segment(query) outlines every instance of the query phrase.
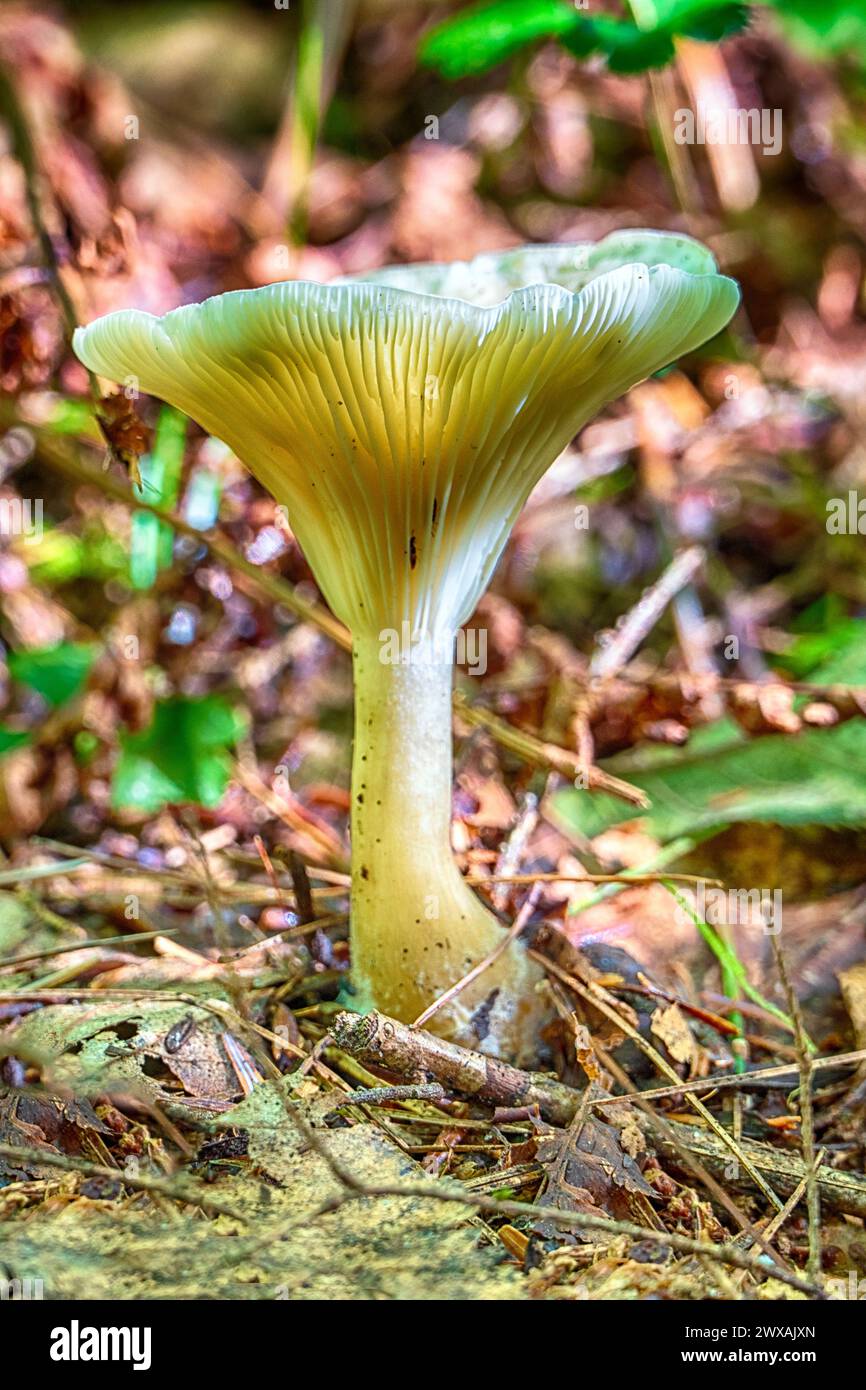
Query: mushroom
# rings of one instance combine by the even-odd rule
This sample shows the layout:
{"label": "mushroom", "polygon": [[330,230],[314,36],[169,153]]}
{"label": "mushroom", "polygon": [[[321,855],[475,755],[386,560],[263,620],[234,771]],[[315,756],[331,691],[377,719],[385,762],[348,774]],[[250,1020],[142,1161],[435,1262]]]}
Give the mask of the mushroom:
{"label": "mushroom", "polygon": [[[136,310],[111,313],[75,333],[74,348],[88,369],[115,381],[128,381],[179,408],[227,443],[282,505],[330,606],[352,633],[355,691],[352,815],[351,947],[356,1003],[410,1022],[501,943],[504,927],[463,880],[451,853],[451,695],[454,636],[478,604],[527,495],[568,442],[608,401],[721,331],[736,310],[739,292],[702,245],[686,237],[628,230],[593,245],[529,246],[460,263],[403,266],[333,283],[285,282],[221,295],[156,317]],[[537,1017],[536,967],[514,943],[435,1015],[432,1026],[448,1037],[499,1055],[520,1056]]]}

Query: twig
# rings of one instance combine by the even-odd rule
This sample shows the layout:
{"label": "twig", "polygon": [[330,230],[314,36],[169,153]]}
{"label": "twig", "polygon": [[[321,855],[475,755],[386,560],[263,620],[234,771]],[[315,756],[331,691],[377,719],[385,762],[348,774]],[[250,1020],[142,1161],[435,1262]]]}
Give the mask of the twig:
{"label": "twig", "polygon": [[[722,1089],[747,1087],[751,1083],[778,1079],[779,1083],[796,1075],[795,1069],[788,1064],[753,1070],[745,1074],[713,1076],[641,1092],[643,1100],[652,1101],[691,1091],[705,1090],[710,1094]],[[852,1065],[866,1060],[866,1049],[817,1059],[810,1065],[813,1072],[845,1065]],[[622,1097],[599,1097],[592,1102],[596,1107],[621,1101]]]}
{"label": "twig", "polygon": [[492,892],[493,905],[500,912],[507,907],[508,895],[506,885],[519,879],[518,869],[525,853],[527,844],[539,821],[538,797],[532,792],[526,792],[522,806],[505,842],[501,847],[495,866],[495,871],[487,881],[495,885]]}
{"label": "twig", "polygon": [[347,863],[346,850],[338,835],[324,822],[305,809],[294,794],[287,796],[277,793],[263,781],[255,764],[248,766],[245,761],[235,759],[233,763],[233,775],[242,787],[265,806],[274,818],[283,820],[294,832],[306,835],[316,847],[320,855],[334,865],[343,866]]}
{"label": "twig", "polygon": [[578,754],[541,740],[527,731],[516,729],[487,710],[468,704],[460,693],[455,691],[453,697],[454,709],[463,722],[484,729],[501,746],[512,752],[523,761],[536,766],[549,767],[572,780],[582,775],[586,776],[589,789],[608,793],[642,809],[647,809],[651,802],[644,791],[594,765],[587,770]]}
{"label": "twig", "polygon": [[171,937],[178,934],[180,928],[156,930],[110,937],[87,938],[70,944],[57,946],[22,956],[12,957],[0,957],[0,970],[54,957],[55,956],[93,947],[113,947],[126,944],[146,942],[159,937]]}
{"label": "twig", "polygon": [[[836,1169],[824,1163],[817,1171],[816,1178],[823,1202],[828,1209],[860,1218],[866,1218],[866,1180],[860,1173]],[[741,1145],[753,1164],[772,1179],[775,1188],[786,1196],[806,1177],[806,1167],[798,1153],[743,1138]],[[690,1132],[680,1140],[712,1170],[724,1174],[726,1182],[731,1183],[730,1154],[714,1135],[701,1126],[679,1122],[674,1127]],[[662,1143],[662,1150],[669,1157],[676,1157],[669,1145]]]}
{"label": "twig", "polygon": [[63,864],[33,865],[21,867],[0,872],[0,887],[4,887],[32,881],[39,879],[65,875],[90,866],[91,858],[87,856],[70,860]]}
{"label": "twig", "polygon": [[[0,109],[10,129],[14,154],[23,171],[27,206],[41,256],[60,307],[69,338],[78,325],[75,308],[61,276],[59,262],[53,240],[43,220],[39,191],[39,167],[27,119],[13,81],[0,64]],[[95,387],[95,380],[91,374],[91,382]],[[100,396],[96,388],[97,401]]]}
{"label": "twig", "polygon": [[793,1023],[800,1078],[799,1101],[801,1120],[801,1139],[806,1178],[809,1254],[807,1268],[810,1279],[819,1278],[821,1268],[820,1194],[817,1178],[814,1120],[811,1079],[812,1075],[812,1062],[798,997],[789,976],[783,951],[777,934],[770,933],[771,944]]}
{"label": "twig", "polygon": [[309,924],[315,916],[309,879],[304,861],[296,851],[290,851],[288,857],[288,866],[294,892],[297,914],[301,924]]}
{"label": "twig", "polygon": [[[531,949],[528,954],[623,1031],[672,1083],[678,1079],[675,1071],[652,1045],[624,1017],[605,990],[595,983],[585,985],[554,962]],[[704,1121],[728,1147],[772,1206],[778,1211],[782,1205],[778,1197],[742,1149],[716,1118],[692,1092],[686,1094],[687,1101],[700,1114]]]}
{"label": "twig", "polygon": [[[78,316],[71,297],[62,277],[60,263],[54,242],[44,222],[39,191],[40,173],[38,160],[27,117],[12,79],[0,63],[0,109],[10,128],[14,154],[21,166],[24,176],[26,203],[42,260],[61,313],[67,336],[70,340],[78,325]],[[87,374],[96,422],[112,458],[116,458],[116,451],[102,411],[102,396],[96,375],[87,367]]]}
{"label": "twig", "polygon": [[691,580],[703,561],[704,553],[700,547],[694,546],[678,553],[656,582],[646,590],[631,610],[621,619],[611,640],[596,650],[590,662],[589,675],[591,680],[607,679],[623,667],[641,644],[675,595]]}
{"label": "twig", "polygon": [[518,874],[467,875],[464,881],[473,886],[481,886],[494,883],[522,884],[543,883],[609,884],[638,885],[673,881],[710,886],[723,886],[723,880],[699,875],[666,872],[644,873],[626,871],[619,874],[590,874],[578,875],[553,872]]}
{"label": "twig", "polygon": [[[275,893],[276,899],[280,906],[285,906],[283,891],[278,879],[266,847],[261,836],[257,834],[253,838],[253,844],[258,854],[267,877]],[[310,920],[303,918],[300,920]]]}
{"label": "twig", "polygon": [[537,1105],[541,1114],[551,1123],[563,1127],[571,1123],[580,1095],[571,1088],[541,1073],[527,1072],[495,1059],[459,1046],[376,1012],[365,1015],[339,1013],[331,1026],[336,1045],[354,1057],[400,1074],[428,1073],[447,1086],[494,1105],[529,1106]]}
{"label": "twig", "polygon": [[667,672],[654,672],[648,673],[627,669],[617,673],[616,679],[633,687],[638,686],[658,695],[679,697],[682,702],[689,703],[716,692],[739,695],[742,702],[753,698],[756,703],[771,685],[782,685],[785,690],[814,697],[823,703],[831,705],[844,719],[866,714],[866,686],[837,683],[826,685],[817,682],[772,680],[767,682],[747,681],[737,677],[726,677],[713,672],[702,674]]}
{"label": "twig", "polygon": [[373,1087],[354,1091],[339,1101],[334,1107],[334,1111],[355,1105],[376,1105],[409,1100],[429,1100],[440,1101],[446,1097],[446,1092],[441,1084],[434,1082],[414,1085],[401,1085]]}
{"label": "twig", "polygon": [[[648,874],[654,882],[654,875],[668,864],[676,862],[692,852],[703,840],[709,838],[713,832],[705,831],[689,836],[681,836],[669,842],[653,856],[634,870],[627,869],[615,876],[616,882],[602,884],[595,892],[578,902],[570,904],[567,914],[569,920],[602,902],[622,893],[633,883],[646,882]],[[669,874],[658,874],[662,883],[672,878]],[[557,824],[555,813],[551,812],[553,823]]]}
{"label": "twig", "polygon": [[280,931],[266,935],[249,945],[227,955],[218,956],[219,963],[228,963],[239,960],[250,954],[267,948],[273,944],[281,941],[297,939],[324,929],[345,923],[348,919],[348,913],[335,913],[310,921],[293,925]]}
{"label": "twig", "polygon": [[460,979],[435,1000],[416,1018],[411,1026],[414,1030],[420,1028],[442,1008],[456,997],[475,980],[494,964],[520,935],[524,929],[537,903],[541,890],[539,884],[534,884],[510,927],[490,953],[473,967]]}
{"label": "twig", "polygon": [[[761,1234],[764,1240],[772,1240],[791,1215],[801,1199],[808,1185],[810,1175],[807,1171],[786,1201],[782,1210],[775,1215]],[[816,1156],[815,1163],[811,1171],[816,1174],[827,1151],[823,1149]]]}
{"label": "twig", "polygon": [[250,1220],[250,1216],[206,1192],[192,1191],[186,1184],[160,1177],[129,1173],[123,1169],[119,1169],[51,1151],[0,1143],[0,1156],[21,1164],[38,1164],[109,1180],[125,1186],[201,1208],[246,1223]]}

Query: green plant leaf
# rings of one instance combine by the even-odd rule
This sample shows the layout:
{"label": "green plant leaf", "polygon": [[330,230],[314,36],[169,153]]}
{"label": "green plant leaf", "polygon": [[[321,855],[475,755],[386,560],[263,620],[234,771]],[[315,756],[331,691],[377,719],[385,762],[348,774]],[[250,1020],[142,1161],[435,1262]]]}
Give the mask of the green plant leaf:
{"label": "green plant leaf", "polygon": [[93,644],[62,643],[50,648],[12,652],[8,656],[9,670],[14,679],[38,692],[50,706],[57,707],[78,693],[83,687],[99,649]]}
{"label": "green plant leaf", "polygon": [[645,790],[651,801],[650,808],[636,817],[633,808],[613,797],[593,795],[576,789],[565,790],[553,798],[553,812],[565,828],[591,837],[616,824],[639,818],[648,832],[664,841],[682,834],[744,822],[769,822],[787,826],[815,824],[850,827],[866,826],[866,720],[853,720],[835,728],[806,731],[797,735],[772,735],[705,750],[698,738],[663,765],[628,773],[629,781]]}
{"label": "green plant leaf", "polygon": [[[141,471],[144,493],[147,500],[167,510],[173,507],[177,498],[184,456],[186,433],[186,419],[181,413],[165,405],[159,417],[152,451],[141,460]],[[131,532],[130,577],[134,588],[144,591],[152,587],[160,570],[168,567],[172,562],[173,529],[151,513],[135,512],[132,519]]]}
{"label": "green plant leaf", "polygon": [[674,56],[674,39],[681,35],[714,42],[744,28],[749,18],[749,6],[741,0],[652,0],[653,24],[648,13],[639,27],[626,7],[623,17],[604,14],[592,15],[563,0],[495,0],[460,13],[436,27],[421,44],[420,59],[450,79],[486,72],[527,46],[544,39],[555,39],[581,59],[602,51],[612,72],[635,73],[667,64]]}
{"label": "green plant leaf", "polygon": [[486,72],[524,47],[540,39],[567,35],[580,26],[581,18],[567,0],[494,0],[462,12],[433,29],[421,43],[420,60],[452,80],[468,75]]}
{"label": "green plant leaf", "polygon": [[26,744],[30,738],[30,734],[25,731],[20,731],[12,730],[0,725],[0,756]]}
{"label": "green plant leaf", "polygon": [[858,0],[817,0],[767,0],[771,7],[777,11],[783,29],[792,41],[811,56],[822,58],[854,57],[861,65],[866,65],[866,11]]}
{"label": "green plant leaf", "polygon": [[745,28],[750,18],[750,5],[743,0],[653,0],[653,7],[658,17],[658,27],[663,28],[672,34],[686,36],[708,41],[718,41]]}
{"label": "green plant leaf", "polygon": [[112,798],[114,806],[131,807],[149,814],[168,802],[193,802],[206,806],[218,805],[230,778],[230,763],[227,752],[247,728],[247,717],[224,697],[212,695],[199,699],[176,697],[157,703],[150,728],[136,734],[123,733],[120,737],[121,749],[112,784]]}
{"label": "green plant leaf", "polygon": [[664,26],[644,31],[628,20],[619,20],[605,15],[585,22],[592,25],[597,45],[606,55],[609,68],[613,71],[625,74],[635,73],[666,65],[674,56],[673,32]]}
{"label": "green plant leaf", "polygon": [[866,620],[853,618],[841,618],[833,621],[822,631],[801,633],[784,653],[778,664],[796,679],[807,679],[811,682],[825,684],[866,685]]}

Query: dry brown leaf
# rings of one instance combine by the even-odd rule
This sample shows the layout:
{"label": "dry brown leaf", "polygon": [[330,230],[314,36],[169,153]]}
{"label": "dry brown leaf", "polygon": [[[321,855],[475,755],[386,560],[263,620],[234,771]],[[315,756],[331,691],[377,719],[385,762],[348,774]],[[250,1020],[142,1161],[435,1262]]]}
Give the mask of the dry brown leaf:
{"label": "dry brown leaf", "polygon": [[697,1061],[698,1051],[697,1045],[684,1015],[676,1003],[656,1009],[652,1016],[651,1030],[664,1044],[675,1061],[688,1065],[690,1076],[693,1072]]}

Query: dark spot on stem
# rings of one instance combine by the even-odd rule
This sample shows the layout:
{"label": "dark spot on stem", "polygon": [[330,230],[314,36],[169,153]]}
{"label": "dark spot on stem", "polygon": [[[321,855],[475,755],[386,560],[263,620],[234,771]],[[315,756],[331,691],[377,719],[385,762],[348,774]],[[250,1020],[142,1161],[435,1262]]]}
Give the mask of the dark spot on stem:
{"label": "dark spot on stem", "polygon": [[479,1041],[483,1041],[490,1031],[490,1015],[499,993],[499,989],[495,987],[473,1014],[470,1021],[475,1034]]}
{"label": "dark spot on stem", "polygon": [[417,563],[417,547],[415,534],[413,533],[410,537],[409,548],[410,568],[414,570]]}

